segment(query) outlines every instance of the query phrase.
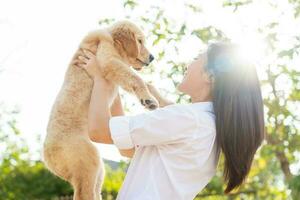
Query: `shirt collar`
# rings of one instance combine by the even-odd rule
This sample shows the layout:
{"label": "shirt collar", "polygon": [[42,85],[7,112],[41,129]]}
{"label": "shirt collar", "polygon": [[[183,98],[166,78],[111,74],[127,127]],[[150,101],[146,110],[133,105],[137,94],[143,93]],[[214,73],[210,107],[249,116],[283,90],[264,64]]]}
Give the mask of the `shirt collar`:
{"label": "shirt collar", "polygon": [[193,103],[190,105],[196,109],[199,109],[200,110],[209,112],[214,113],[213,104],[213,102],[209,101],[205,102],[199,102]]}

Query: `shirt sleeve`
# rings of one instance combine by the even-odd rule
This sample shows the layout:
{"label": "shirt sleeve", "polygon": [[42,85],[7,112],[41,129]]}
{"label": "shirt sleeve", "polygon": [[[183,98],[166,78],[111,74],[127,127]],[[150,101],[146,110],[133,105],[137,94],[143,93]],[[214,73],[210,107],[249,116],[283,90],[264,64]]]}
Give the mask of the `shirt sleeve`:
{"label": "shirt sleeve", "polygon": [[128,149],[137,146],[157,145],[177,143],[182,142],[187,139],[192,137],[195,132],[198,125],[197,124],[196,119],[192,112],[184,108],[173,105],[159,109],[149,112],[141,114],[134,116],[122,116],[112,117],[109,122],[110,129],[111,135],[115,145],[120,149]]}

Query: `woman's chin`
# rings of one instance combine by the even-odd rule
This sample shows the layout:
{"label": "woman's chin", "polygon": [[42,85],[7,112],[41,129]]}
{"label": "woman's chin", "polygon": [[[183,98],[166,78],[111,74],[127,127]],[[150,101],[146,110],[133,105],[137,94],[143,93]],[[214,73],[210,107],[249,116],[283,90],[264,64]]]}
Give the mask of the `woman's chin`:
{"label": "woman's chin", "polygon": [[177,85],[176,89],[180,92],[185,93],[185,91],[182,83],[181,83]]}
{"label": "woman's chin", "polygon": [[181,83],[178,85],[177,85],[176,89],[180,92],[184,94],[185,95],[186,95],[190,96],[190,92],[188,88],[189,87],[185,87],[187,86]]}

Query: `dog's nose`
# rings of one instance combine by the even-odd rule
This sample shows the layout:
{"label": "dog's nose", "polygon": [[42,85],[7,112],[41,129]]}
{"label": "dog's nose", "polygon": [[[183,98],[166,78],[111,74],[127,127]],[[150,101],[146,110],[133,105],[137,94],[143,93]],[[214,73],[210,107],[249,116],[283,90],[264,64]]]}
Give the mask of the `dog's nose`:
{"label": "dog's nose", "polygon": [[154,59],[154,57],[151,53],[149,57],[149,62],[152,62]]}

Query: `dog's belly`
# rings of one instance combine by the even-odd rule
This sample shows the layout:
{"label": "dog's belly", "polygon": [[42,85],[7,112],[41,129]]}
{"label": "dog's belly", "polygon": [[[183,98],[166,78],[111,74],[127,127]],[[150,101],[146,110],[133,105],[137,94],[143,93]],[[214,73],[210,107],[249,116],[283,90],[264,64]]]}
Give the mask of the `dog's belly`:
{"label": "dog's belly", "polygon": [[47,128],[47,135],[44,144],[44,160],[48,168],[55,174],[66,180],[70,181],[71,177],[79,173],[77,169],[84,170],[88,170],[95,167],[99,168],[100,158],[97,150],[88,137],[88,108],[93,82],[86,74],[84,71],[73,66],[70,66],[66,74],[66,78],[53,106]]}
{"label": "dog's belly", "polygon": [[63,85],[57,97],[52,109],[47,128],[47,135],[56,135],[60,134],[65,135],[83,134],[87,134],[88,115],[88,111],[89,103],[93,82],[86,74],[85,72],[73,66],[70,66],[66,74],[66,77]]}

